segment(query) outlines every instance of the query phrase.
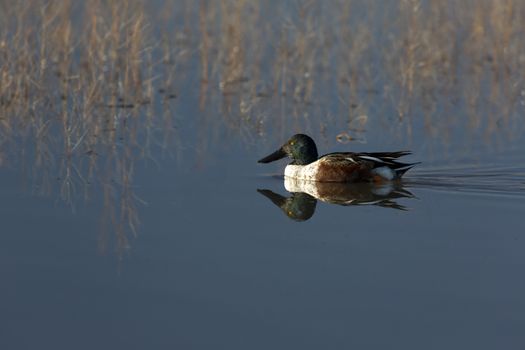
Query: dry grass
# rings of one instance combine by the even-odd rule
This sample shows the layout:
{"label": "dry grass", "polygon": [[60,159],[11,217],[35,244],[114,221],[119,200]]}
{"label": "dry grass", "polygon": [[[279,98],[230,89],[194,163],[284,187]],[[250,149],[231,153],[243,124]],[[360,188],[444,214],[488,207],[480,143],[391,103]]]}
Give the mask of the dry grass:
{"label": "dry grass", "polygon": [[[119,250],[127,246],[127,232],[135,233],[138,222],[136,210],[136,197],[132,190],[132,179],[135,155],[148,156],[148,146],[153,143],[162,143],[162,126],[158,126],[159,118],[153,120],[153,107],[158,97],[154,92],[157,75],[153,52],[158,46],[152,39],[150,24],[142,4],[137,1],[92,1],[81,3],[70,1],[30,1],[2,3],[2,26],[0,41],[0,132],[3,143],[11,146],[2,158],[5,163],[18,164],[21,148],[32,156],[36,188],[43,194],[49,194],[57,189],[61,199],[73,206],[75,198],[88,198],[94,182],[104,191],[104,212],[116,233]],[[53,180],[59,178],[56,187]]]}
{"label": "dry grass", "polygon": [[[189,32],[196,50],[192,57],[201,64],[197,70],[201,75],[200,106],[209,117],[205,124],[224,126],[246,136],[247,142],[256,135],[272,134],[282,139],[294,131],[306,131],[327,136],[331,140],[339,133],[355,138],[352,126],[356,119],[365,116],[374,129],[380,126],[399,140],[412,140],[415,133],[423,133],[443,147],[454,146],[455,132],[462,129],[472,139],[483,137],[488,144],[520,136],[523,131],[523,67],[525,56],[525,43],[520,39],[524,33],[523,22],[525,4],[516,0],[498,1],[430,1],[408,0],[392,3],[361,1],[333,1],[329,6],[319,1],[290,1],[272,5],[257,1],[230,0],[219,2],[203,1],[184,14],[196,25]],[[218,107],[222,118],[216,118]],[[213,134],[202,139],[213,140]]]}
{"label": "dry grass", "polygon": [[197,153],[203,156],[228,130],[252,145],[255,137],[271,134],[282,140],[294,131],[307,131],[324,137],[325,142],[352,140],[362,136],[366,122],[398,138],[411,140],[418,133],[442,144],[454,145],[459,129],[467,140],[483,138],[489,143],[506,142],[523,134],[525,41],[524,37],[525,3],[517,0],[418,1],[404,0],[397,2],[335,0],[331,2],[296,0],[271,4],[256,0],[190,1],[165,1],[158,9],[141,0],[108,1],[90,0],[84,2],[31,0],[23,1],[0,1],[0,165],[17,165],[29,158],[37,187],[47,195],[57,188],[62,199],[70,204],[77,197],[89,197],[91,183],[102,184],[108,223],[117,233],[120,248],[128,245],[126,232],[135,232],[138,225],[137,200],[132,188],[134,164],[138,158],[153,158],[159,149],[181,151],[174,116],[175,97],[182,94],[181,105],[193,103],[194,93],[202,116],[199,120]]}

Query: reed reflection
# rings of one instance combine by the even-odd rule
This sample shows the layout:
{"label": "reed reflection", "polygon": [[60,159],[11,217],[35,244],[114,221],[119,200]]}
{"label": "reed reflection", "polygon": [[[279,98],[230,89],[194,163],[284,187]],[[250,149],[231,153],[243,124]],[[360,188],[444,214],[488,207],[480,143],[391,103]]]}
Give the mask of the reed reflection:
{"label": "reed reflection", "polygon": [[382,184],[362,183],[331,183],[315,182],[289,178],[285,177],[284,182],[284,187],[291,195],[287,197],[267,189],[258,189],[257,191],[269,199],[284,212],[286,216],[295,221],[305,221],[310,219],[314,214],[318,200],[327,203],[345,206],[362,205],[370,205],[401,210],[408,210],[407,206],[397,203],[397,199],[408,198],[412,199],[417,198],[403,186],[402,182],[394,182]]}
{"label": "reed reflection", "polygon": [[[524,26],[525,2],[514,0],[503,2],[481,0],[476,2],[404,1],[378,6],[368,1],[334,2],[328,6],[322,2],[271,2],[236,0],[194,2],[175,0],[161,2],[125,1],[24,1],[0,1],[0,167],[23,167],[39,195],[55,195],[73,208],[75,202],[102,193],[104,232],[115,230],[117,235],[101,233],[100,246],[103,252],[115,236],[119,253],[130,244],[127,239],[138,232],[140,200],[134,192],[133,177],[136,165],[142,160],[157,162],[164,153],[194,160],[199,166],[206,163],[216,146],[231,147],[233,140],[241,140],[246,148],[273,143],[298,131],[308,132],[325,144],[374,141],[379,148],[382,138],[397,145],[418,145],[420,153],[457,156],[457,148],[477,151],[484,145],[502,146],[522,141],[525,128],[523,120],[525,56]],[[198,105],[200,114],[190,109]]]}

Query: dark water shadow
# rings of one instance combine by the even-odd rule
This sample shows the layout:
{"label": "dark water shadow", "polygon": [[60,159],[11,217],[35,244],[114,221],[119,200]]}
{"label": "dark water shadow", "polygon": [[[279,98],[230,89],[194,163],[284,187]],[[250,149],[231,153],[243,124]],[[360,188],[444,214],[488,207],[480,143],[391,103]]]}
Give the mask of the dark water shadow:
{"label": "dark water shadow", "polygon": [[309,219],[314,215],[316,207],[318,201],[343,206],[370,205],[401,210],[408,210],[408,208],[398,203],[395,199],[406,198],[416,198],[412,193],[405,188],[401,182],[383,184],[379,185],[366,183],[324,183],[285,178],[284,181],[284,187],[291,194],[288,196],[282,195],[267,189],[258,189],[257,191],[269,199],[284,212],[286,216],[295,221],[305,221]]}

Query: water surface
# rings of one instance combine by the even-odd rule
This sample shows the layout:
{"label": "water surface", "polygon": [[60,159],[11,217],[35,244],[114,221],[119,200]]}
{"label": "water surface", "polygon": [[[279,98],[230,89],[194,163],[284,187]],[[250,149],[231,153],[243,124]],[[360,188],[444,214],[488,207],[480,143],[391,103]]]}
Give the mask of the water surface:
{"label": "water surface", "polygon": [[[29,79],[40,82],[24,97],[11,84],[1,91],[0,216],[3,228],[0,238],[0,348],[5,349],[134,349],[178,347],[192,349],[299,349],[340,348],[467,349],[522,348],[525,343],[525,281],[522,277],[525,264],[525,169],[523,107],[523,62],[508,57],[525,49],[517,38],[522,31],[513,18],[508,27],[498,25],[508,18],[504,9],[490,2],[480,2],[474,12],[445,3],[415,2],[409,13],[404,4],[387,9],[357,1],[353,8],[340,4],[264,4],[231,0],[218,7],[212,3],[160,2],[143,8],[146,17],[135,16],[139,2],[123,8],[123,29],[148,23],[151,37],[134,34],[141,50],[117,41],[77,40],[109,52],[84,63],[78,50],[69,54],[40,47],[35,57],[50,50],[53,70],[27,60]],[[336,151],[379,151],[412,149],[408,161],[423,162],[408,172],[402,183],[383,186],[351,185],[324,187],[286,182],[282,175],[286,161],[263,166],[255,162],[298,132],[309,133],[317,142],[321,153]],[[21,77],[21,61],[4,56],[5,77]],[[385,21],[388,10],[406,14],[402,23]],[[489,17],[492,30],[482,41],[479,26]],[[68,18],[58,5],[56,33],[64,33],[60,18]],[[55,45],[65,45],[50,31],[41,35]],[[274,25],[250,31],[249,21],[260,24],[268,20]],[[472,26],[464,25],[448,12],[455,10]],[[4,35],[7,45],[16,46],[19,37]],[[88,18],[84,9],[73,7],[73,16]],[[433,52],[427,35],[443,44]],[[132,52],[143,60],[122,62]],[[111,56],[112,41],[122,46]],[[474,34],[480,44],[464,43]],[[45,82],[54,88],[47,92],[39,86]],[[506,38],[505,48],[498,46],[497,38]]]}

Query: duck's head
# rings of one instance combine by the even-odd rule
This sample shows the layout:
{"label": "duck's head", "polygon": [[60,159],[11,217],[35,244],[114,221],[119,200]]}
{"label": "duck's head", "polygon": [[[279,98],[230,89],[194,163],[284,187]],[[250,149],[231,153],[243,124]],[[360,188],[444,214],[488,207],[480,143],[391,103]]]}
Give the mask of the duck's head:
{"label": "duck's head", "polygon": [[318,153],[314,140],[308,136],[303,134],[296,134],[289,139],[283,146],[273,153],[259,160],[258,163],[268,163],[285,157],[289,157],[293,159],[293,164],[298,165],[306,165],[315,161],[318,159]]}

